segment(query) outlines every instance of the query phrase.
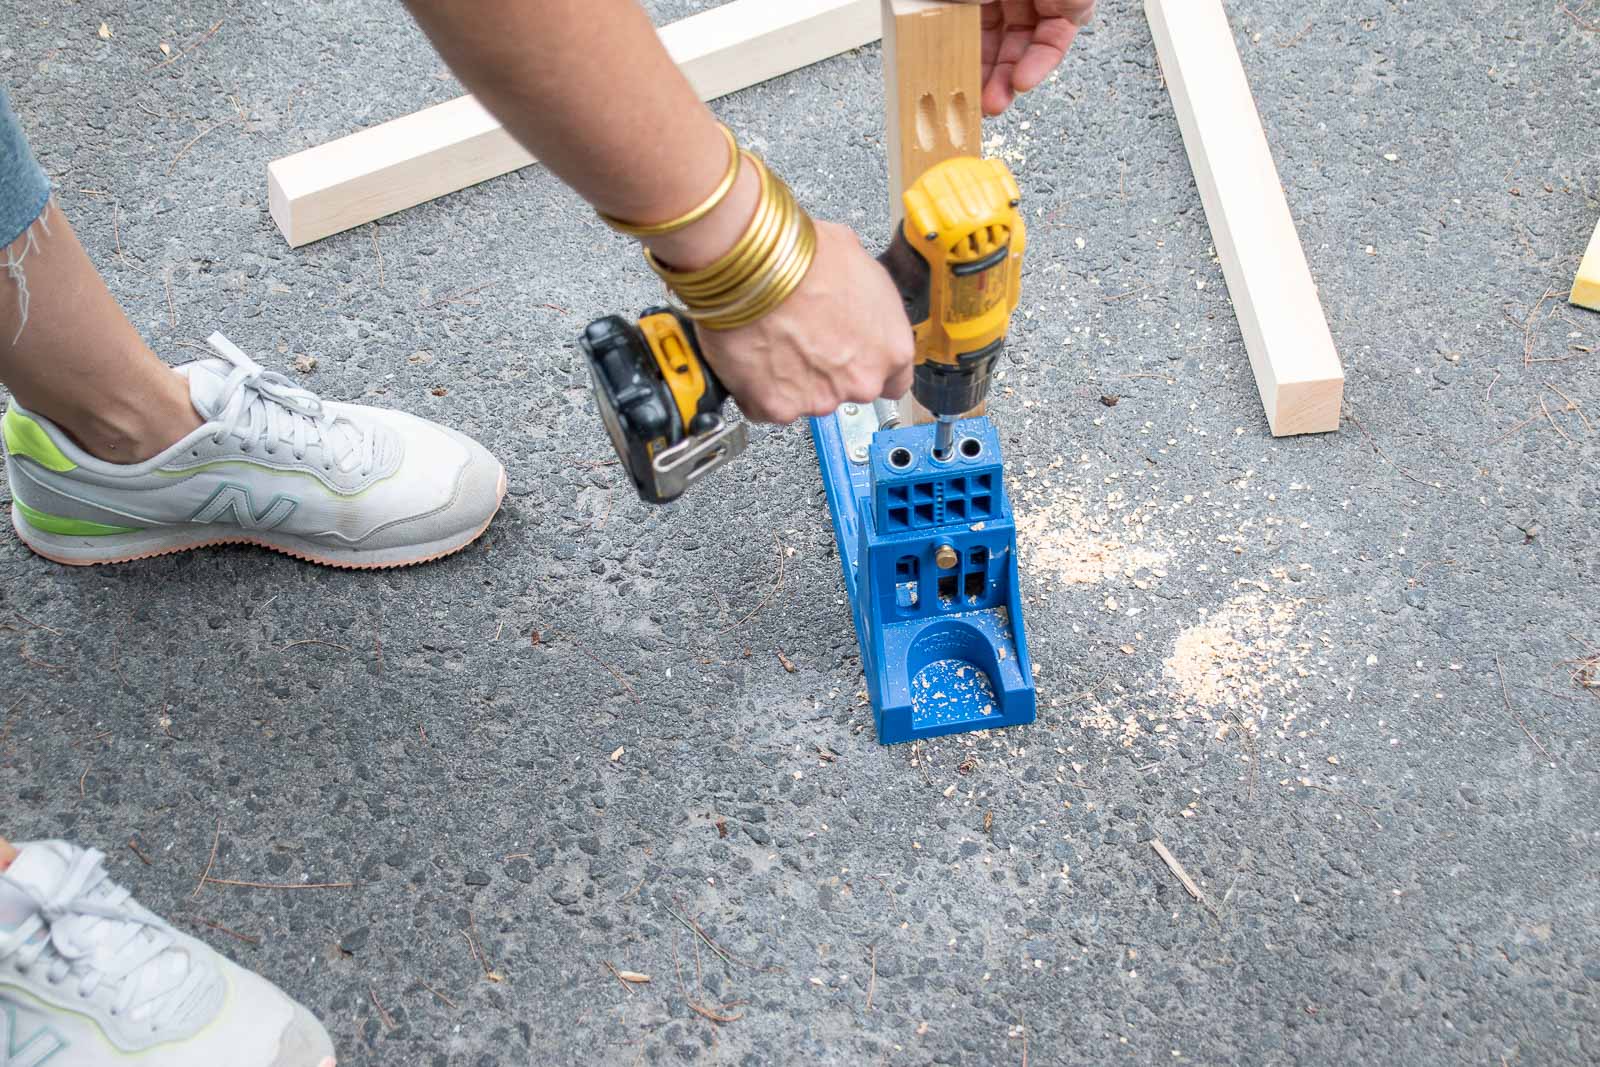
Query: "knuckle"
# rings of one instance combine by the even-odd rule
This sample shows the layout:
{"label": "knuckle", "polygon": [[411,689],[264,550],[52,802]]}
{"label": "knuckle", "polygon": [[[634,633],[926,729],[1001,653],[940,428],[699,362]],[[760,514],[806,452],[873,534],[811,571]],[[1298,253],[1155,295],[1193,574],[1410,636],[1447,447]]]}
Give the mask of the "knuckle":
{"label": "knuckle", "polygon": [[771,421],[770,414],[771,407],[763,398],[752,396],[739,398],[739,405],[742,411],[752,420],[764,422]]}
{"label": "knuckle", "polygon": [[884,375],[857,375],[850,383],[846,399],[855,402],[869,402],[880,395],[887,380]]}

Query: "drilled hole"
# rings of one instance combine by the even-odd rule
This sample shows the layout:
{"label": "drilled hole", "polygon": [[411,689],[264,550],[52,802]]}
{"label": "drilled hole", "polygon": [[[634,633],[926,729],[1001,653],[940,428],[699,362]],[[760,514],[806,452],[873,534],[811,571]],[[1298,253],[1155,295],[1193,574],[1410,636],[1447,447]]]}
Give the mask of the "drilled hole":
{"label": "drilled hole", "polygon": [[982,453],[982,444],[977,438],[967,437],[962,440],[959,445],[959,450],[962,456],[968,459],[977,459]]}
{"label": "drilled hole", "polygon": [[888,458],[888,464],[896,470],[904,470],[910,467],[913,461],[912,453],[907,449],[900,446],[890,451]]}
{"label": "drilled hole", "polygon": [[951,96],[947,104],[946,113],[946,128],[949,138],[949,144],[959,149],[964,148],[967,142],[968,114],[968,101],[964,91],[958,91]]}
{"label": "drilled hole", "polygon": [[938,123],[937,104],[932,94],[924,94],[919,100],[917,105],[916,126],[918,144],[923,152],[930,153],[936,148]]}

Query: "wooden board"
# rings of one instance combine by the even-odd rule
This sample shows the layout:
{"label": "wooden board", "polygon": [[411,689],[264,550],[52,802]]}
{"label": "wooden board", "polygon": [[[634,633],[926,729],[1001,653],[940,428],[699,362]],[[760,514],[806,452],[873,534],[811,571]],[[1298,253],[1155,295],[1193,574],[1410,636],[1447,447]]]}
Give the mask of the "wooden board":
{"label": "wooden board", "polygon": [[[897,228],[903,218],[903,193],[926,169],[952,157],[981,155],[981,27],[979,6],[927,0],[881,0],[885,113],[885,143],[888,158],[890,217]],[[909,392],[898,405],[911,424],[928,424],[935,419]],[[986,403],[965,414],[971,418],[986,413]]]}
{"label": "wooden board", "polygon": [[981,156],[981,38],[979,6],[926,0],[881,0],[887,150],[891,217],[897,224],[903,214],[902,193],[928,168],[953,156]]}
{"label": "wooden board", "polygon": [[[535,161],[472,96],[465,96],[272,162],[267,169],[271,216],[293,248],[525,166]],[[879,0],[737,0],[661,28],[661,40],[703,100],[714,99],[873,41],[880,35]]]}
{"label": "wooden board", "polygon": [[1569,299],[1572,304],[1592,310],[1600,311],[1600,226],[1597,227],[1590,241],[1576,277]]}
{"label": "wooden board", "polygon": [[470,94],[268,164],[269,207],[273,219],[290,246],[297,247],[533,163],[535,158],[510,137]]}
{"label": "wooden board", "polygon": [[1273,436],[1333,431],[1339,427],[1344,375],[1221,0],[1147,0],[1144,6]]}

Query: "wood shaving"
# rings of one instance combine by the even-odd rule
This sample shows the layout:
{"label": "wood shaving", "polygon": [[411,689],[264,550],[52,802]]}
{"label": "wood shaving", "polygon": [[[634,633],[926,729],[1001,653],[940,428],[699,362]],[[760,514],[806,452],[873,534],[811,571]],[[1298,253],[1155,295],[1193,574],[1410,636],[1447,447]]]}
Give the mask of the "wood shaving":
{"label": "wood shaving", "polygon": [[1141,510],[1127,507],[1120,492],[1113,492],[1095,514],[1077,497],[1045,486],[1025,491],[1017,508],[1017,536],[1026,571],[1034,579],[1060,586],[1098,583],[1120,576],[1131,577],[1141,569],[1158,570],[1169,561],[1169,554],[1145,527]]}
{"label": "wood shaving", "polygon": [[1231,599],[1202,623],[1186,628],[1175,641],[1172,655],[1164,663],[1166,675],[1175,680],[1185,701],[1201,711],[1251,710],[1272,692],[1295,687],[1297,680],[1284,676],[1300,665],[1303,653],[1290,646],[1287,636],[1298,605],[1296,601],[1274,602],[1253,591]]}

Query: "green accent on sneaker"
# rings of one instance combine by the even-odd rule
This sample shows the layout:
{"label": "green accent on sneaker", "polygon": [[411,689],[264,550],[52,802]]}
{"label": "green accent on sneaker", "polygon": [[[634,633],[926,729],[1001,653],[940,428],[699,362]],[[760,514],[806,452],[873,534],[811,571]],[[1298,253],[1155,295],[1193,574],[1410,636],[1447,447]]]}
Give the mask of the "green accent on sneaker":
{"label": "green accent on sneaker", "polygon": [[29,507],[19,500],[13,499],[12,503],[30,525],[44,532],[70,536],[84,536],[91,537],[140,532],[141,527],[126,527],[97,523],[92,521],[66,518],[43,513]]}
{"label": "green accent on sneaker", "polygon": [[0,421],[6,449],[12,456],[26,456],[52,472],[67,472],[76,469],[77,465],[66,456],[36,421],[9,407]]}
{"label": "green accent on sneaker", "polygon": [[[159,469],[151,472],[157,476],[175,479],[187,478],[201,473],[241,468],[261,471],[272,475],[289,476],[309,480],[329,493],[333,493],[321,479],[308,470],[286,469],[240,459],[223,459],[202,464],[198,466],[173,470]],[[359,500],[377,486],[386,482],[398,472],[398,467],[395,472],[378,479],[368,486],[354,493],[338,494],[347,500]]]}

